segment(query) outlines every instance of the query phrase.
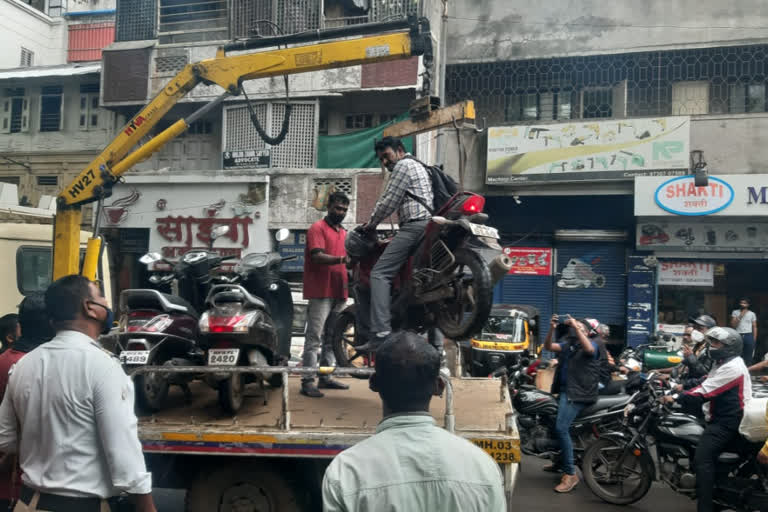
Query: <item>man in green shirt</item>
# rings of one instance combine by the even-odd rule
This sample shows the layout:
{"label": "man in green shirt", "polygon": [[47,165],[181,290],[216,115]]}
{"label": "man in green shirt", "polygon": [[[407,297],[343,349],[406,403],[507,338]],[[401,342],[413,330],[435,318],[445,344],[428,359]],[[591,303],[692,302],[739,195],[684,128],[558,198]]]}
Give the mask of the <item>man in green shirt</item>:
{"label": "man in green shirt", "polygon": [[322,487],[324,512],[364,512],[382,510],[406,512],[432,511],[449,512],[502,512],[507,510],[500,468],[485,452],[468,441],[437,426],[429,411],[431,397],[442,392],[445,383],[439,378],[440,354],[425,339],[414,333],[398,332],[378,349],[376,357],[376,373],[370,377],[370,388],[381,395],[384,419],[377,427],[376,434],[339,454],[327,468]]}

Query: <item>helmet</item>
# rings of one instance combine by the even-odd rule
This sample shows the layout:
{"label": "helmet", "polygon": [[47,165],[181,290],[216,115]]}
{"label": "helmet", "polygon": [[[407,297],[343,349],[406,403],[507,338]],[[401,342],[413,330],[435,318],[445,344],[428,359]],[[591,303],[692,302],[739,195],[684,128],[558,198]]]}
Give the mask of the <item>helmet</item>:
{"label": "helmet", "polygon": [[690,317],[690,323],[694,324],[699,327],[703,327],[709,329],[715,328],[716,324],[715,320],[709,315],[701,315],[697,317]]}
{"label": "helmet", "polygon": [[365,233],[360,230],[356,229],[347,233],[345,241],[345,250],[350,259],[357,261],[365,257],[373,247],[375,243],[375,241],[368,238]]}
{"label": "helmet", "polygon": [[714,327],[706,332],[705,336],[710,340],[717,340],[724,346],[719,349],[714,349],[710,348],[710,354],[713,359],[717,360],[728,359],[742,354],[743,342],[741,335],[733,329],[728,327]]}
{"label": "helmet", "polygon": [[582,321],[588,328],[587,333],[591,336],[596,334],[599,335],[600,333],[599,328],[600,324],[598,320],[593,318],[586,318]]}
{"label": "helmet", "polygon": [[604,338],[609,338],[610,336],[610,328],[607,324],[600,323],[597,328],[597,331],[600,336]]}

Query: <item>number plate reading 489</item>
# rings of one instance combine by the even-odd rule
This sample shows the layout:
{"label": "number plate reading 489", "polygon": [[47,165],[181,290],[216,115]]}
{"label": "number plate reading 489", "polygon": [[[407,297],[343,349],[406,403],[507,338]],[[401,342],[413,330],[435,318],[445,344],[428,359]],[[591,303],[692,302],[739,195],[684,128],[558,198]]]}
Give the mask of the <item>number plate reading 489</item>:
{"label": "number plate reading 489", "polygon": [[239,349],[210,349],[208,352],[208,365],[236,365],[238,360],[239,353]]}
{"label": "number plate reading 489", "polygon": [[520,461],[520,454],[519,441],[515,440],[485,439],[472,439],[471,441],[477,446],[482,449],[487,453],[498,463],[515,463]]}

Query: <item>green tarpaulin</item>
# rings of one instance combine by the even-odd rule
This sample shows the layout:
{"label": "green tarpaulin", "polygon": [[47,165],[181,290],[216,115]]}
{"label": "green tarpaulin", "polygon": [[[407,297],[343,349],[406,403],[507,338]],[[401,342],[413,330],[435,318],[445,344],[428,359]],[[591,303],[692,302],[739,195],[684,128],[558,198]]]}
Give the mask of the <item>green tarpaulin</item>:
{"label": "green tarpaulin", "polygon": [[[373,151],[374,140],[382,138],[382,133],[385,128],[408,117],[407,113],[376,127],[341,135],[323,136],[318,136],[317,168],[336,168],[340,169],[351,168],[379,168],[380,165]],[[408,137],[402,140],[408,152],[413,152],[413,137]]]}

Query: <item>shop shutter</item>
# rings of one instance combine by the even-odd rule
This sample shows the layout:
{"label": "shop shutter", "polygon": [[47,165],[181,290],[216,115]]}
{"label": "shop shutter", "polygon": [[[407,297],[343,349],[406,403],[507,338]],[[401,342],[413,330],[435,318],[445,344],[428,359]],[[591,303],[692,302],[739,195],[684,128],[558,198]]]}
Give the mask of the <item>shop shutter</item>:
{"label": "shop shutter", "polygon": [[599,243],[581,242],[577,243],[562,243],[556,247],[556,274],[554,278],[555,310],[560,315],[570,314],[574,317],[591,317],[609,325],[624,325],[626,321],[626,250],[624,245]]}
{"label": "shop shutter", "polygon": [[547,329],[548,321],[552,313],[553,298],[552,294],[553,286],[552,276],[508,275],[499,282],[494,291],[494,303],[501,304],[516,304],[534,306],[540,311],[539,341],[543,341]]}

